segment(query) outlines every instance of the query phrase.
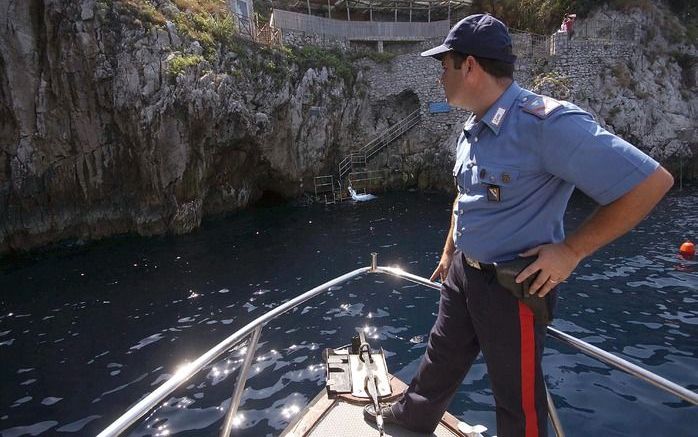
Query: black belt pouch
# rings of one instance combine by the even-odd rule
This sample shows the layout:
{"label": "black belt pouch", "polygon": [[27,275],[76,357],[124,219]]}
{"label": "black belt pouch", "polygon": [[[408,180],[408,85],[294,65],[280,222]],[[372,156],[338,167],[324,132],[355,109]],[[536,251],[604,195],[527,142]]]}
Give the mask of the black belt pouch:
{"label": "black belt pouch", "polygon": [[513,294],[516,298],[520,300],[532,310],[535,320],[539,323],[550,324],[553,318],[553,307],[555,299],[555,290],[553,290],[544,297],[529,294],[529,290],[532,283],[535,279],[537,275],[531,275],[522,283],[516,283],[515,279],[522,270],[538,258],[534,256],[532,257],[522,257],[509,261],[495,264],[496,276],[498,283]]}

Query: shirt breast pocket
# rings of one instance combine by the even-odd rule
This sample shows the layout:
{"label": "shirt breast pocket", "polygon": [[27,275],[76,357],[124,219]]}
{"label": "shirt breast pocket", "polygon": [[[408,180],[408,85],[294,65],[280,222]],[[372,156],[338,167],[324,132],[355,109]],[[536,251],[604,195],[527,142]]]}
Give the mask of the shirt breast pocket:
{"label": "shirt breast pocket", "polygon": [[491,165],[483,164],[478,166],[477,171],[473,171],[473,182],[479,184],[484,192],[490,189],[488,199],[495,201],[506,201],[511,199],[517,186],[521,172],[518,168],[511,166]]}

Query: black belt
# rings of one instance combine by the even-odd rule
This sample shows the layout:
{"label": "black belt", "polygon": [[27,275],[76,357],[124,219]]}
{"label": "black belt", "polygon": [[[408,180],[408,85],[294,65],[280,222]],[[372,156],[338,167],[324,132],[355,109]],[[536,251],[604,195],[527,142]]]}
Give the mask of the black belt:
{"label": "black belt", "polygon": [[486,263],[480,262],[474,259],[464,255],[465,261],[467,265],[478,270],[486,271],[491,270],[495,270],[496,264],[490,263]]}

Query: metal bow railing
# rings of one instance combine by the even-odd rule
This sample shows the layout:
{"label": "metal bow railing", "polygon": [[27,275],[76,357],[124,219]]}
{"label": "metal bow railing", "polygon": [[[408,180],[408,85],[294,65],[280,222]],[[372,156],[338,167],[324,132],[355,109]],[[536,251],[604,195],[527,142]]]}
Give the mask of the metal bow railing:
{"label": "metal bow railing", "polygon": [[[419,276],[408,273],[398,268],[377,266],[377,253],[372,253],[371,266],[357,269],[331,280],[308,291],[266,313],[225,339],[191,363],[178,371],[167,381],[132,407],[99,434],[98,437],[117,436],[126,431],[141,418],[153,409],[176,389],[217,358],[249,337],[246,354],[220,435],[226,437],[230,435],[244,389],[248,371],[260,337],[262,327],[272,320],[310,299],[327,291],[332,287],[340,284],[354,277],[367,273],[382,273],[392,275],[434,289],[440,289],[441,285]],[[694,405],[698,405],[698,394],[651,372],[601,349],[549,326],[548,333],[554,338],[620,370],[639,378]],[[558,436],[564,436],[554,405],[548,393],[549,413],[553,426]]]}

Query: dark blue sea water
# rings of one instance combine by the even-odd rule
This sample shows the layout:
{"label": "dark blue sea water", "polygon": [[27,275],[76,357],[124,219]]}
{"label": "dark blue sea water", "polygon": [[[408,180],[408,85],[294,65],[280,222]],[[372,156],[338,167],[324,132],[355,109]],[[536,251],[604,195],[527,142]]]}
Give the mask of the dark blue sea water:
{"label": "dark blue sea water", "polygon": [[[372,202],[250,209],[225,219],[208,222],[198,231],[186,236],[154,238],[122,238],[55,251],[20,260],[4,261],[0,268],[0,434],[4,437],[65,434],[94,435],[140,398],[166,380],[181,364],[193,359],[249,321],[294,296],[343,273],[369,264],[370,252],[379,252],[380,265],[398,265],[411,272],[428,277],[437,263],[449,224],[451,197],[443,194],[387,193]],[[687,237],[695,238],[698,225],[698,189],[673,192],[639,228],[584,261],[562,292],[555,327],[605,349],[691,389],[698,390],[698,262],[677,258],[678,245]],[[384,276],[369,275],[336,288],[265,326],[243,403],[240,436],[277,435],[292,418],[325,385],[321,349],[346,344],[357,329],[364,329],[387,351],[389,368],[407,383],[418,364],[437,309],[438,292]],[[548,384],[568,436],[690,436],[698,430],[698,409],[549,338],[544,360]],[[134,430],[131,435],[214,435],[220,426],[242,358],[236,350],[196,376]],[[493,399],[482,360],[476,363],[453,400],[449,411],[471,423],[479,422],[494,430]],[[573,198],[567,219],[569,228],[576,226],[594,207],[582,196]]]}

